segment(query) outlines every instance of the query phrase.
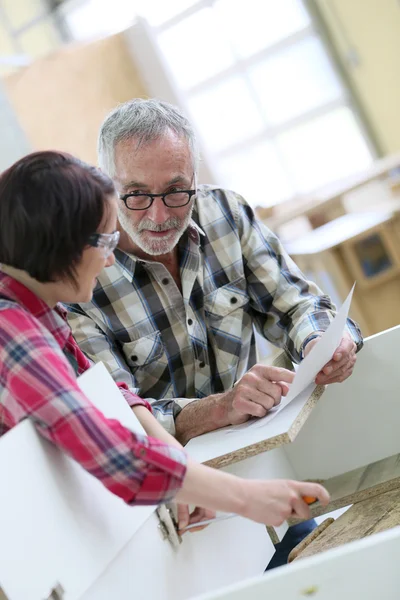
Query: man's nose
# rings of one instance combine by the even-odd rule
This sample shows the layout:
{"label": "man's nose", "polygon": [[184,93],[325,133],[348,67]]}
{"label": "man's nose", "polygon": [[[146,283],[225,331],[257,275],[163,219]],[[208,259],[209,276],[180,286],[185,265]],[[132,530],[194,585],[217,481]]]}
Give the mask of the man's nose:
{"label": "man's nose", "polygon": [[170,216],[170,208],[166,207],[161,197],[155,197],[152,204],[146,212],[146,217],[152,220],[156,224],[161,224],[165,222]]}

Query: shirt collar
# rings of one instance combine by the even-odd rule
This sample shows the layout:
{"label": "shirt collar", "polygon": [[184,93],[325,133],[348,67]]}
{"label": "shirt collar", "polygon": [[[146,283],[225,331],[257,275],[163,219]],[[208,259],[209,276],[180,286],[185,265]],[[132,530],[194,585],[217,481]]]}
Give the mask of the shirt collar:
{"label": "shirt collar", "polygon": [[54,309],[50,308],[47,304],[32,291],[23,284],[4,272],[0,271],[0,295],[16,302],[34,316],[55,337],[61,348],[64,348],[70,335],[70,329],[66,319],[67,312],[60,303]]}

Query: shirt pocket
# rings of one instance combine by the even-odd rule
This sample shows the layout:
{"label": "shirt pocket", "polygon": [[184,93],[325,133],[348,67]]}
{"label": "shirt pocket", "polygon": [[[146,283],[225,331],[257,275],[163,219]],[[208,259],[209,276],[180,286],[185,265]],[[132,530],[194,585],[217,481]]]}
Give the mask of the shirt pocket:
{"label": "shirt pocket", "polygon": [[143,367],[147,367],[160,360],[164,353],[164,348],[160,333],[157,331],[153,333],[133,341],[122,344],[122,350],[129,367],[133,370]]}
{"label": "shirt pocket", "polygon": [[243,319],[244,313],[249,303],[249,299],[246,289],[246,283],[244,279],[239,279],[214,291],[205,298],[205,310],[208,322],[209,337],[215,352],[217,363],[221,363],[225,369],[232,362],[231,366],[235,367],[240,354],[243,330]]}

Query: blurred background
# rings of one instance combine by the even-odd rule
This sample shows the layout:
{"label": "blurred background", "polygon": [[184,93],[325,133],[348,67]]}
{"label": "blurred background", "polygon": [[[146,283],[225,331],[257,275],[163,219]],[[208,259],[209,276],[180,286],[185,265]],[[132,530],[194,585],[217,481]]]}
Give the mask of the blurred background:
{"label": "blurred background", "polygon": [[400,2],[396,0],[0,0],[0,170],[31,149],[55,148],[67,150],[95,164],[97,130],[106,113],[118,103],[134,97],[157,97],[179,105],[193,122],[200,139],[202,151],[200,182],[220,184],[243,194],[263,221],[280,236],[290,254],[309,277],[315,280],[340,304],[354,281],[358,280],[352,311],[367,335],[400,323],[400,229],[398,211],[400,204]]}

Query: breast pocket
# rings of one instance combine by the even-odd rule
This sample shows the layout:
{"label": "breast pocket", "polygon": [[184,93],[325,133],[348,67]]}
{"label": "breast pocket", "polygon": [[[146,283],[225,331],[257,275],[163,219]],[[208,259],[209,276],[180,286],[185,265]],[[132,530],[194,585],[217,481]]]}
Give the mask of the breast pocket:
{"label": "breast pocket", "polygon": [[244,313],[249,303],[244,279],[241,279],[215,290],[205,298],[205,309],[208,322],[209,336],[220,368],[235,367],[240,354],[242,340],[243,322]]}
{"label": "breast pocket", "polygon": [[122,350],[126,361],[136,379],[137,385],[141,391],[145,392],[164,378],[168,364],[164,347],[159,331],[153,333],[133,341],[122,344]]}

